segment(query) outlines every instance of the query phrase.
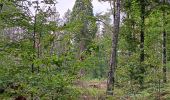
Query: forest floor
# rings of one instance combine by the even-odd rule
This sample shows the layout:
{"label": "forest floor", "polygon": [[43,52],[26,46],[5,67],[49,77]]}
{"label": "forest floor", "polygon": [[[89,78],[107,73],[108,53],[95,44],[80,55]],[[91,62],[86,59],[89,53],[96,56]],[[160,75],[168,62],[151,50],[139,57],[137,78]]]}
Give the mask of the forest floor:
{"label": "forest floor", "polygon": [[83,100],[105,100],[106,95],[105,94],[107,85],[106,87],[106,85],[107,81],[105,80],[87,80],[89,81],[85,80],[87,81],[83,80],[77,80],[75,83],[77,89],[80,90],[81,95],[80,99]]}
{"label": "forest floor", "polygon": [[170,100],[170,84],[166,84],[163,88],[162,87],[159,93],[159,90],[156,90],[156,92],[150,91],[152,92],[147,92],[151,90],[151,88],[147,89],[147,90],[145,89],[141,91],[140,92],[135,94],[131,93],[129,94],[125,94],[124,89],[120,87],[118,88],[116,87],[114,91],[114,96],[109,96],[111,97],[106,96],[106,89],[107,81],[105,80],[77,80],[79,81],[75,82],[76,88],[80,90],[81,91],[81,95],[80,100]]}
{"label": "forest floor", "polygon": [[170,100],[170,70],[168,67],[167,74],[167,84],[163,84],[158,82],[160,81],[153,83],[154,82],[148,83],[144,83],[146,84],[146,88],[142,89],[143,90],[139,90],[134,86],[133,92],[131,89],[131,86],[129,86],[129,83],[122,83],[126,85],[128,86],[115,86],[114,91],[114,95],[109,97],[107,95],[106,97],[107,80],[105,79],[100,79],[102,80],[97,79],[87,80],[85,79],[81,80],[77,80],[75,83],[75,87],[80,90],[81,94],[80,100]]}

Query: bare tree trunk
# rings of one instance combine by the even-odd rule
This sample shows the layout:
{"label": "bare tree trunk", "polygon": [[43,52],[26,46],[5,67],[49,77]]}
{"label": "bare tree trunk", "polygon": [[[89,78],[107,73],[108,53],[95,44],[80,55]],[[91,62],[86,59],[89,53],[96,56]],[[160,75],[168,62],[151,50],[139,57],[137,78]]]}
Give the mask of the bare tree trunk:
{"label": "bare tree trunk", "polygon": [[3,7],[3,3],[0,3],[0,14],[1,12]]}
{"label": "bare tree trunk", "polygon": [[117,10],[115,10],[114,25],[114,31],[112,39],[112,49],[110,61],[110,66],[109,64],[110,68],[108,73],[107,88],[107,92],[106,90],[107,95],[113,95],[114,82],[115,76],[115,71],[117,63],[116,59],[117,57],[117,52],[118,36],[119,32],[120,16],[120,0],[116,0],[116,4],[115,9]]}
{"label": "bare tree trunk", "polygon": [[[163,38],[162,50],[163,50],[162,54],[163,58],[162,56],[163,70],[163,82],[166,83],[167,82],[166,71],[167,70],[166,67],[166,62],[167,64],[166,60],[167,62],[166,54],[166,50],[167,52],[166,47],[166,36],[167,36],[165,28],[165,7],[163,10],[163,34],[162,38]],[[165,4],[165,0],[163,0],[164,5]]]}
{"label": "bare tree trunk", "polygon": [[143,3],[145,1],[141,0],[141,25],[140,38],[140,47],[141,51],[140,56],[140,62],[143,62],[144,60],[144,33],[145,27],[144,29],[145,19],[145,14],[144,16],[145,11],[145,7]]}
{"label": "bare tree trunk", "polygon": [[140,11],[141,15],[140,13],[141,20],[141,24],[140,37],[140,69],[139,67],[140,73],[139,74],[143,75],[140,77],[139,78],[139,83],[141,88],[143,88],[144,78],[143,74],[144,76],[145,70],[143,65],[144,59],[144,41],[145,37],[144,34],[145,36],[144,30],[145,32],[145,0],[140,0],[140,8],[141,6]]}
{"label": "bare tree trunk", "polygon": [[33,36],[33,56],[32,69],[32,73],[34,73],[34,66],[35,68],[34,62],[36,55],[35,56],[36,48],[36,14],[34,18],[34,23]]}
{"label": "bare tree trunk", "polygon": [[163,82],[166,83],[167,82],[166,71],[167,73],[166,65],[167,61],[166,63],[166,34],[167,36],[165,29],[163,32],[163,49],[162,47],[163,51],[163,54],[162,52],[163,56],[162,60],[163,64]]}

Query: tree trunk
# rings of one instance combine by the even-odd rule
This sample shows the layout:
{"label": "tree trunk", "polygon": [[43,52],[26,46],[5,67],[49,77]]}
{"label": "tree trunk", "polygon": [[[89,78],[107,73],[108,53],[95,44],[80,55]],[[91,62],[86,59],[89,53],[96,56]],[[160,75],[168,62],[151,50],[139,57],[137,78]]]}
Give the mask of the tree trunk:
{"label": "tree trunk", "polygon": [[140,15],[141,19],[141,23],[140,38],[140,68],[139,69],[140,73],[138,73],[142,75],[139,77],[139,83],[141,88],[143,88],[144,78],[144,76],[143,76],[145,72],[144,65],[143,67],[144,57],[144,43],[145,35],[144,37],[145,32],[144,34],[145,28],[145,0],[140,0],[140,4],[141,8],[140,7],[141,14]]}
{"label": "tree trunk", "polygon": [[163,64],[163,81],[165,84],[167,80],[166,75],[166,31],[164,29],[163,34],[163,49],[162,47],[163,51],[163,56],[162,60]]}
{"label": "tree trunk", "polygon": [[[163,50],[162,54],[163,58],[162,56],[163,70],[163,82],[166,83],[167,82],[166,73],[166,62],[167,64],[166,59],[167,61],[166,56],[166,50],[167,52],[166,47],[166,36],[167,36],[165,28],[165,9],[163,9],[163,33],[162,40],[163,38],[162,50]],[[165,4],[165,0],[163,0],[164,5]]]}
{"label": "tree trunk", "polygon": [[33,57],[32,61],[33,59],[32,64],[32,69],[31,70],[33,74],[34,72],[34,68],[35,66],[34,61],[36,57],[36,53],[35,55],[36,49],[36,14],[34,18],[34,22],[33,35]]}
{"label": "tree trunk", "polygon": [[117,51],[118,37],[119,32],[120,16],[120,0],[116,0],[116,4],[115,8],[116,6],[115,10],[116,9],[115,13],[114,22],[114,31],[112,39],[112,49],[110,61],[110,66],[109,64],[110,68],[108,73],[107,88],[107,92],[106,90],[107,95],[113,95],[114,82],[115,76],[115,71],[117,63],[116,59],[117,55]]}
{"label": "tree trunk", "polygon": [[140,15],[141,19],[141,25],[140,38],[140,51],[141,49],[140,58],[140,62],[143,62],[144,60],[144,33],[145,27],[144,29],[145,19],[145,7],[144,0],[140,0],[141,10],[141,17]]}

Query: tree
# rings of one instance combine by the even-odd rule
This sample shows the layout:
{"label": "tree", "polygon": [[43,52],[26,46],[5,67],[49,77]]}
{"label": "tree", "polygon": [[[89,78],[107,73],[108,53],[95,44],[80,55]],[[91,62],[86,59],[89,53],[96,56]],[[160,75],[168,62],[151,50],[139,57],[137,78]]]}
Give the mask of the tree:
{"label": "tree", "polygon": [[115,13],[112,13],[114,17],[114,33],[111,34],[113,34],[112,39],[112,49],[111,54],[110,63],[109,67],[110,66],[108,74],[107,85],[107,93],[108,95],[112,95],[113,94],[114,80],[115,82],[114,78],[115,80],[115,73],[117,61],[116,59],[117,57],[117,51],[118,37],[119,33],[120,17],[120,0],[116,0],[116,4],[114,8],[115,9]]}
{"label": "tree", "polygon": [[[162,14],[163,12],[162,16],[163,20],[163,26],[162,39],[163,40],[162,47],[162,52],[163,50],[162,54],[163,58],[162,56],[163,71],[163,82],[166,83],[167,81],[167,75],[166,77],[167,70],[167,66],[166,68],[167,64],[167,45],[166,47],[167,43],[167,35],[165,27],[166,29],[166,10],[164,6],[162,9]],[[164,0],[163,1],[163,5],[165,6],[166,1]]]}
{"label": "tree", "polygon": [[63,19],[65,24],[70,22],[71,12],[71,10],[69,8],[65,13]]}
{"label": "tree", "polygon": [[77,24],[76,22],[80,23],[79,26],[78,31],[75,35],[75,40],[77,44],[78,42],[79,49],[78,58],[82,58],[80,57],[82,52],[87,49],[87,47],[92,40],[95,36],[95,34],[97,30],[97,28],[95,20],[91,20],[90,17],[94,17],[93,12],[93,7],[91,1],[92,0],[76,0],[74,5],[73,10],[71,14],[70,22],[73,23]]}

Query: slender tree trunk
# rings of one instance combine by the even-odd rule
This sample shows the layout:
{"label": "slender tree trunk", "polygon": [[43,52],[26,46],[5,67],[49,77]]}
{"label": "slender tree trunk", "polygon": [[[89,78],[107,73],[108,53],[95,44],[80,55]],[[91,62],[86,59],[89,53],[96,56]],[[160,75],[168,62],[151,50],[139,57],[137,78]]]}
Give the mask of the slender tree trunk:
{"label": "slender tree trunk", "polygon": [[140,37],[140,51],[141,49],[140,58],[140,62],[143,62],[144,60],[144,34],[145,28],[144,29],[145,20],[145,7],[144,0],[142,0],[140,1],[141,7],[141,24]]}
{"label": "slender tree trunk", "polygon": [[34,66],[34,61],[36,57],[36,53],[35,55],[36,49],[36,14],[34,18],[34,22],[33,35],[33,56],[32,69],[32,73],[34,73],[34,69],[35,65]]}
{"label": "slender tree trunk", "polygon": [[145,0],[140,0],[140,5],[141,9],[140,7],[141,14],[140,15],[141,19],[141,23],[140,38],[140,69],[139,67],[140,73],[138,74],[141,74],[141,77],[139,77],[139,83],[141,88],[143,88],[144,78],[144,76],[143,76],[145,72],[144,65],[143,67],[144,57],[144,41],[145,37],[144,34],[145,36],[144,30],[145,32]]}
{"label": "slender tree trunk", "polygon": [[112,49],[110,61],[110,66],[109,64],[110,68],[108,73],[107,88],[107,92],[106,90],[107,95],[113,95],[114,82],[115,76],[115,71],[117,63],[116,59],[117,57],[117,50],[118,36],[119,32],[120,16],[120,0],[116,0],[116,6],[115,6],[116,8],[114,22],[114,31],[112,39]]}
{"label": "slender tree trunk", "polygon": [[163,82],[166,83],[167,82],[166,71],[167,73],[166,65],[167,61],[166,63],[166,31],[164,29],[163,34],[163,60],[162,58],[163,66]]}
{"label": "slender tree trunk", "polygon": [[[142,21],[141,25],[140,38],[140,47],[141,51],[140,56],[140,62],[143,62],[144,60],[144,38],[145,40],[144,31],[144,22],[145,18],[143,12],[143,11],[142,9],[141,16],[141,21]],[[143,7],[142,6],[142,8],[143,8]]]}
{"label": "slender tree trunk", "polygon": [[3,7],[3,3],[0,3],[0,14],[1,12],[1,11]]}
{"label": "slender tree trunk", "polygon": [[[167,36],[165,28],[165,9],[163,9],[163,37],[162,35],[163,39],[162,50],[163,50],[162,54],[163,58],[162,56],[163,70],[163,82],[166,83],[167,82],[166,73],[166,62],[167,64],[166,60],[167,62],[166,54],[166,50],[167,52],[166,47],[166,36]],[[165,0],[163,0],[164,5],[165,4]]]}
{"label": "slender tree trunk", "polygon": [[[37,50],[38,48],[37,53],[37,57],[38,59],[41,58],[41,51],[42,53],[41,46],[41,40],[42,36],[41,38],[41,32],[39,32],[37,38],[38,36],[37,43]],[[40,65],[38,65],[38,69],[37,70],[39,74],[40,69]]]}

